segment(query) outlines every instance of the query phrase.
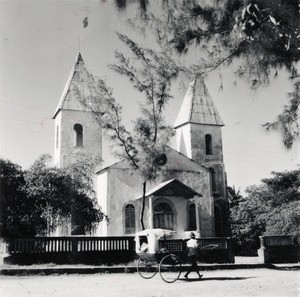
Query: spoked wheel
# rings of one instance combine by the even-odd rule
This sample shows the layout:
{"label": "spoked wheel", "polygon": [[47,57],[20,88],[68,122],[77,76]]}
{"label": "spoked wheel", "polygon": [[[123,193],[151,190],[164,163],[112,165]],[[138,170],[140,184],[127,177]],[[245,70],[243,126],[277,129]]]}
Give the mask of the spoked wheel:
{"label": "spoked wheel", "polygon": [[137,263],[137,270],[141,277],[146,278],[144,279],[149,279],[153,277],[154,277],[158,270],[158,264],[156,261],[146,260],[139,258],[138,262]]}
{"label": "spoked wheel", "polygon": [[160,275],[163,280],[168,283],[172,283],[176,281],[180,276],[181,272],[181,262],[180,258],[175,255],[171,254],[166,256],[160,261],[159,268]]}

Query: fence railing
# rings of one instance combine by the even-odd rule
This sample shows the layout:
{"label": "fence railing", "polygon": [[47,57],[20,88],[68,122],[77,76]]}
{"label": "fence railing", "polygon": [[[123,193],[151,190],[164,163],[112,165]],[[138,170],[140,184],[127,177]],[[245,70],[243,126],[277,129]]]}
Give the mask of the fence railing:
{"label": "fence railing", "polygon": [[[230,238],[223,237],[217,238],[203,238],[197,239],[199,247],[198,246],[199,252],[199,261],[206,263],[234,263],[234,256],[232,243]],[[185,256],[186,252],[186,240],[177,239],[173,240],[159,240],[159,248],[166,248],[169,252],[177,254],[181,256]]]}
{"label": "fence railing", "polygon": [[106,263],[120,263],[129,262],[134,259],[134,237],[97,237],[75,236],[73,237],[39,237],[27,239],[6,239],[6,243],[8,244],[7,251],[9,255],[5,261],[9,263],[28,264],[39,262],[48,263],[48,262],[61,263],[89,263],[93,264]]}
{"label": "fence railing", "polygon": [[260,236],[260,243],[261,245],[258,251],[259,261],[262,263],[297,263],[300,259],[300,252],[298,243],[296,237],[291,235],[281,235],[276,236]]}
{"label": "fence railing", "polygon": [[9,240],[9,245],[8,249],[9,253],[13,254],[28,253],[71,252],[80,252],[87,251],[85,252],[98,251],[127,251],[131,249],[133,245],[133,237],[89,237],[36,237],[38,238],[26,239],[19,239]]}
{"label": "fence railing", "polygon": [[[6,239],[7,249],[7,254],[5,257],[5,263],[29,265],[37,263],[77,264],[78,263],[95,265],[102,264],[108,264],[127,263],[135,260],[135,246],[134,237],[100,237],[78,236],[72,236],[70,237],[40,237],[24,239]],[[233,263],[234,259],[231,242],[230,238],[198,238],[200,255],[199,260],[205,263]],[[160,248],[164,247],[168,250],[173,253],[184,255],[186,251],[186,244],[184,240],[160,240],[159,243]]]}
{"label": "fence railing", "polygon": [[283,246],[295,245],[295,236],[287,235],[281,235],[276,236],[261,236],[260,238],[260,242],[262,247]]}

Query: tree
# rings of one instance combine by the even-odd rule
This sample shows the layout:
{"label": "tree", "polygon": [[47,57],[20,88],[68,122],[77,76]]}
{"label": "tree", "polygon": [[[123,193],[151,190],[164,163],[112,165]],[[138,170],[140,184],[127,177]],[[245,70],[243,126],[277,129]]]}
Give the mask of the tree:
{"label": "tree", "polygon": [[[286,148],[291,148],[295,140],[299,135],[299,106],[300,102],[299,87],[300,82],[297,64],[300,58],[299,39],[299,9],[297,0],[239,0],[211,1],[199,0],[173,1],[163,0],[159,9],[156,0],[153,6],[154,1],[142,0],[137,1],[115,0],[115,4],[119,11],[124,11],[128,5],[138,5],[137,15],[126,20],[135,28],[143,32],[147,29],[156,35],[157,44],[167,53],[177,67],[178,74],[190,79],[190,75],[207,75],[209,72],[230,66],[235,72],[236,76],[247,80],[252,89],[256,89],[262,85],[268,84],[272,77],[276,78],[279,70],[286,69],[291,76],[294,89],[291,100],[285,107],[283,111],[273,123],[267,123],[263,125],[268,130],[273,129],[281,131]],[[196,62],[188,57],[189,51],[199,56]],[[183,53],[185,55],[184,66],[182,57]]]}
{"label": "tree", "polygon": [[96,226],[105,216],[100,210],[97,204],[95,195],[92,189],[90,173],[94,168],[92,159],[85,159],[78,163],[75,171],[74,165],[64,169],[46,166],[51,157],[47,155],[42,155],[29,169],[23,172],[19,166],[8,161],[1,160],[1,212],[2,210],[1,222],[3,225],[3,236],[10,237],[30,237],[38,235],[47,235],[56,229],[62,222],[64,218],[71,218],[74,226],[73,233],[78,234],[84,234],[93,230]]}
{"label": "tree", "polygon": [[23,174],[22,170],[20,166],[11,162],[12,161],[0,159],[0,231],[1,237],[8,237],[13,236],[17,237],[22,235],[21,234],[29,235],[32,231],[31,226],[28,226],[26,218],[27,212],[29,212],[33,209],[34,205],[27,198],[23,189],[22,189],[25,183]]}
{"label": "tree", "polygon": [[264,235],[280,235],[285,234],[294,235],[300,238],[300,232],[298,227],[300,222],[300,170],[280,172],[272,172],[273,177],[269,178],[263,179],[261,185],[248,187],[246,191],[247,195],[243,198],[239,197],[238,203],[231,207],[231,216],[233,235],[239,248],[256,250],[259,245],[259,236]]}
{"label": "tree", "polygon": [[101,211],[97,201],[96,193],[94,189],[94,179],[95,169],[100,163],[102,159],[98,156],[94,156],[92,157],[85,154],[77,154],[77,159],[76,163],[72,163],[65,168],[64,169],[65,173],[71,177],[73,183],[71,183],[73,192],[71,202],[72,203],[70,212],[72,223],[72,234],[85,234],[94,230],[100,221],[104,220],[109,224],[109,219],[107,215]]}
{"label": "tree", "polygon": [[113,150],[117,156],[126,159],[133,169],[137,170],[143,179],[143,193],[141,217],[141,225],[143,229],[145,228],[143,218],[145,204],[146,182],[155,179],[161,166],[167,162],[165,152],[166,145],[173,134],[173,129],[164,123],[163,111],[170,98],[170,88],[171,80],[175,78],[177,74],[177,69],[168,56],[163,53],[157,53],[150,49],[145,49],[140,46],[124,35],[118,33],[118,38],[131,50],[132,58],[125,57],[123,53],[116,51],[115,55],[117,62],[109,67],[116,72],[127,77],[134,88],[143,96],[141,102],[139,102],[141,114],[134,120],[133,131],[129,131],[122,122],[122,108],[113,95],[112,89],[108,87],[104,80],[95,78],[89,73],[87,83],[90,90],[90,96],[87,96],[81,92],[80,88],[75,87],[75,91],[82,104],[92,111],[96,119],[104,128],[113,146]]}

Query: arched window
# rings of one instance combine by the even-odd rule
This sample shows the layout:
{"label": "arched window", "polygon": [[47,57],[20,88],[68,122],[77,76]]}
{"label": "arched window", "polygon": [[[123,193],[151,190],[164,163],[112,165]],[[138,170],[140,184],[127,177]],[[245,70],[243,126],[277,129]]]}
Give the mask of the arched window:
{"label": "arched window", "polygon": [[75,137],[75,146],[78,147],[82,147],[83,145],[83,129],[82,125],[78,124],[76,124],[74,125]]}
{"label": "arched window", "polygon": [[213,154],[212,143],[212,136],[210,134],[206,134],[205,137],[206,153],[206,155],[211,155]]}
{"label": "arched window", "polygon": [[160,203],[154,207],[154,228],[161,228],[166,229],[173,230],[174,226],[174,223],[173,212],[172,208],[168,203],[162,202]]}
{"label": "arched window", "polygon": [[195,230],[197,229],[196,222],[196,213],[195,204],[193,203],[188,206],[188,230]]}
{"label": "arched window", "polygon": [[127,204],[125,207],[125,234],[128,234],[135,233],[135,208],[133,204]]}
{"label": "arched window", "polygon": [[213,168],[209,168],[210,174],[211,186],[211,190],[213,193],[217,192],[217,186],[216,177],[216,173],[214,169]]}

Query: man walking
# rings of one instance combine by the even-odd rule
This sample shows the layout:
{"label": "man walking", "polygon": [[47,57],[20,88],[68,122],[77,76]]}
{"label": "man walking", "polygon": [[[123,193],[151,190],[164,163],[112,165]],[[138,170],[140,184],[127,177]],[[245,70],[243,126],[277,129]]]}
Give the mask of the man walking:
{"label": "man walking", "polygon": [[199,255],[198,252],[198,243],[196,239],[195,238],[195,234],[192,232],[191,231],[190,238],[187,242],[188,254],[188,258],[191,264],[187,272],[184,276],[187,280],[188,278],[188,274],[189,276],[190,272],[195,271],[198,275],[200,279],[203,275],[200,274],[198,269],[197,260]]}

